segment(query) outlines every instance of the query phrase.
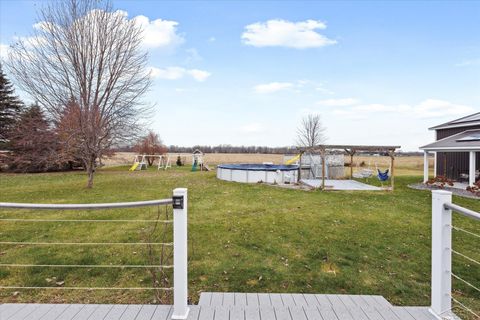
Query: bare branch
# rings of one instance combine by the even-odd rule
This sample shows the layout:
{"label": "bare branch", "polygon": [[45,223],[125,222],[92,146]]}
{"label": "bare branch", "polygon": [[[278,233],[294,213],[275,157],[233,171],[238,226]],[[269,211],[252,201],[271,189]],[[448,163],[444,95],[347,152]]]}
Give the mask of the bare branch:
{"label": "bare branch", "polygon": [[320,115],[309,114],[303,118],[300,126],[297,130],[297,142],[296,142],[299,147],[313,147],[317,145],[322,144],[326,142],[326,138],[325,133],[326,129],[322,124]]}

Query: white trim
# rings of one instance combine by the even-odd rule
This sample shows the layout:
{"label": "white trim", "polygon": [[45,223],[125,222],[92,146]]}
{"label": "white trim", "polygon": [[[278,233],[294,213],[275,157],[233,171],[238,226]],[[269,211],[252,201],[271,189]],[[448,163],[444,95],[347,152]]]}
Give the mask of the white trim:
{"label": "white trim", "polygon": [[480,146],[476,146],[474,147],[442,147],[434,148],[436,147],[428,148],[421,148],[421,150],[428,151],[448,152],[465,152],[476,151],[480,151]]}
{"label": "white trim", "polygon": [[428,129],[430,130],[440,130],[456,128],[472,126],[480,125],[480,121],[475,121],[475,122],[456,124],[452,124],[439,127],[432,127]]}

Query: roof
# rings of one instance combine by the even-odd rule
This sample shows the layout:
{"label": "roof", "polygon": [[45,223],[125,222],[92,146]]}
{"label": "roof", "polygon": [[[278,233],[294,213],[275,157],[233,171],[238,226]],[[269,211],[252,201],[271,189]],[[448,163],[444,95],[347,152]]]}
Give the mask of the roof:
{"label": "roof", "polygon": [[428,151],[471,151],[480,150],[480,129],[476,129],[472,130],[467,130],[462,132],[445,138],[434,142],[430,144],[423,146],[420,149]]}
{"label": "roof", "polygon": [[314,148],[317,148],[327,150],[342,150],[363,151],[383,152],[386,151],[394,151],[401,148],[401,146],[394,146],[374,145],[319,145]]}
{"label": "roof", "polygon": [[448,128],[461,127],[477,125],[480,125],[480,112],[479,112],[460,118],[429,128],[429,130],[447,129]]}

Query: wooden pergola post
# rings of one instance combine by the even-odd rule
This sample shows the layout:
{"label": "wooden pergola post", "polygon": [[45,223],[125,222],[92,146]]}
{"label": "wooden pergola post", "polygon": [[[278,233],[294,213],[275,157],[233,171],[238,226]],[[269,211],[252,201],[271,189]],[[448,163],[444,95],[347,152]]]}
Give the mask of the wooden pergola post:
{"label": "wooden pergola post", "polygon": [[350,178],[352,181],[353,177],[353,159],[356,152],[356,150],[352,149],[345,149],[346,153],[350,155]]}
{"label": "wooden pergola post", "polygon": [[391,191],[395,190],[394,189],[394,183],[395,165],[395,150],[390,150],[389,153],[389,155],[391,159]]}

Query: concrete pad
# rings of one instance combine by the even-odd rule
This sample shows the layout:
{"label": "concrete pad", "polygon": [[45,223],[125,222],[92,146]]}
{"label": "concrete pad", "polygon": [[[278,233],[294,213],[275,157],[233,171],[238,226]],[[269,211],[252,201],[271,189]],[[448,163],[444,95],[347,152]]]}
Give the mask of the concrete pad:
{"label": "concrete pad", "polygon": [[[382,191],[382,188],[366,184],[353,180],[325,180],[325,186],[327,190],[335,190],[356,191]],[[322,183],[322,179],[302,179],[301,182],[311,187],[317,188],[321,187]]]}

